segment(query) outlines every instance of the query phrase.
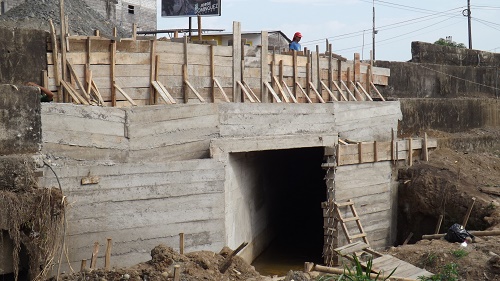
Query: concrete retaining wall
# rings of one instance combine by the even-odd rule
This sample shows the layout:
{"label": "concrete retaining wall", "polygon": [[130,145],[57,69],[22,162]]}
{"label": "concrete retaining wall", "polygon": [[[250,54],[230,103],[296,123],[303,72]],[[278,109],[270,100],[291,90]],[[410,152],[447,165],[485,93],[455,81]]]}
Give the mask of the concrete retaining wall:
{"label": "concrete retaining wall", "polygon": [[[172,161],[165,163],[125,164],[54,167],[65,194],[71,204],[67,212],[68,225],[67,232],[67,244],[69,248],[69,259],[75,268],[80,260],[89,258],[95,241],[104,246],[108,237],[113,239],[113,250],[112,266],[127,266],[150,260],[150,250],[162,243],[179,249],[179,233],[185,233],[185,251],[206,250],[218,251],[225,245],[224,236],[224,186],[225,174],[223,165],[211,159],[202,160]],[[47,172],[41,182],[42,186],[58,186],[57,180],[52,173]],[[92,176],[97,183],[93,184],[83,185],[81,180]],[[99,254],[98,266],[103,267],[104,249]]]}
{"label": "concrete retaining wall", "polygon": [[[89,256],[94,240],[104,245],[106,237],[113,238],[113,266],[129,265],[149,259],[149,250],[161,242],[176,247],[178,243],[178,233],[186,232],[186,251],[203,249],[217,251],[224,245],[235,248],[244,240],[252,243],[250,250],[242,254],[251,262],[267,244],[271,233],[264,214],[272,207],[269,202],[255,209],[261,200],[261,184],[256,178],[274,177],[261,167],[267,160],[258,157],[248,158],[244,153],[239,156],[228,157],[235,153],[310,147],[334,147],[338,135],[359,140],[389,140],[401,116],[399,102],[343,102],[330,104],[243,104],[239,103],[189,104],[127,108],[104,108],[63,104],[42,104],[43,153],[47,155],[60,179],[65,194],[72,204],[68,214],[70,261],[76,263]],[[364,167],[365,175],[377,174],[385,179],[381,185],[390,184],[390,165],[377,164]],[[380,245],[391,238],[377,226],[368,226],[368,231]],[[57,186],[57,181],[47,168],[41,182],[43,186]],[[385,208],[376,215],[391,213],[390,195],[379,195],[378,205],[388,199]],[[376,186],[374,192],[383,193],[388,186]],[[82,180],[94,179],[94,184],[82,184]],[[345,186],[356,192],[357,185]],[[366,211],[361,206],[360,214]]]}

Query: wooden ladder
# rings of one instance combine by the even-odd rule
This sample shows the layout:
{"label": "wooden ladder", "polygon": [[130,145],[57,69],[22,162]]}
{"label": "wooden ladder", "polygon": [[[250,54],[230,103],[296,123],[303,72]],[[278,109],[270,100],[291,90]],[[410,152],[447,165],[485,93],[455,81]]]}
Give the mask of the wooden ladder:
{"label": "wooden ladder", "polygon": [[[341,203],[335,202],[335,209],[337,218],[341,225],[349,245],[357,239],[362,239],[365,244],[369,246],[369,244],[366,233],[364,231],[361,222],[354,205],[354,201],[350,198],[347,202]],[[346,223],[355,222],[359,233],[351,235],[346,224]],[[347,206],[351,209],[352,216],[348,217],[343,217],[340,208]]]}

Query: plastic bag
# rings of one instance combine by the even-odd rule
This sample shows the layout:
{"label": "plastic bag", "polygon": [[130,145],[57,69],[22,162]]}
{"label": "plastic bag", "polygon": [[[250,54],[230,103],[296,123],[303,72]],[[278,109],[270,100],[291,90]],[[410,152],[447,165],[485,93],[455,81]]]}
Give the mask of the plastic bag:
{"label": "plastic bag", "polygon": [[469,237],[473,240],[474,236],[468,232],[466,230],[463,226],[457,223],[454,223],[448,230],[448,231],[444,237],[447,241],[452,242],[457,242],[461,243],[465,241],[467,237]]}

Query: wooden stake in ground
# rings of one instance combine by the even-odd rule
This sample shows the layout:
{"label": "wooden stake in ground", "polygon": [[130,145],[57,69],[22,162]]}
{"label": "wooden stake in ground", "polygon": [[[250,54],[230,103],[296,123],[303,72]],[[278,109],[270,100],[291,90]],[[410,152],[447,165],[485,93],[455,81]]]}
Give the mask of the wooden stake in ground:
{"label": "wooden stake in ground", "polygon": [[232,258],[245,247],[248,245],[248,242],[243,242],[240,246],[228,255],[219,268],[219,270],[221,273],[225,273],[231,264],[232,262]]}
{"label": "wooden stake in ground", "polygon": [[474,196],[472,199],[473,200],[467,211],[466,216],[465,216],[463,221],[462,226],[465,228],[467,224],[469,218],[473,207],[476,199]]}
{"label": "wooden stake in ground", "polygon": [[438,221],[437,225],[436,226],[435,232],[433,233],[437,234],[439,233],[441,226],[444,216],[442,215],[440,215]]}
{"label": "wooden stake in ground", "polygon": [[107,245],[105,257],[105,269],[108,270],[110,269],[110,262],[111,252],[112,240],[111,238],[107,238]]}
{"label": "wooden stake in ground", "polygon": [[95,268],[97,259],[97,255],[99,251],[99,244],[100,243],[96,242],[94,244],[93,252],[92,252],[90,268]]}
{"label": "wooden stake in ground", "polygon": [[180,279],[180,265],[174,265],[174,281],[179,281]]}
{"label": "wooden stake in ground", "polygon": [[179,249],[180,248],[179,252],[180,254],[184,254],[184,233],[179,233],[180,243]]}

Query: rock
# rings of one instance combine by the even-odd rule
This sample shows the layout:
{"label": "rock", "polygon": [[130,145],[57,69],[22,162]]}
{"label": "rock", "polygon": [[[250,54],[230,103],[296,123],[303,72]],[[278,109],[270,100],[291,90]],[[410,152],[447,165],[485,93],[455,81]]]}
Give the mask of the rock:
{"label": "rock", "polygon": [[488,260],[488,264],[490,267],[492,272],[499,274],[500,274],[500,256],[496,255],[494,255]]}
{"label": "rock", "polygon": [[310,279],[307,274],[304,273],[299,271],[292,271],[290,270],[287,274],[287,276],[282,280],[285,281],[310,281]]}

